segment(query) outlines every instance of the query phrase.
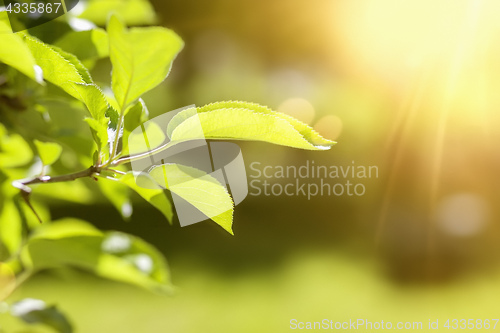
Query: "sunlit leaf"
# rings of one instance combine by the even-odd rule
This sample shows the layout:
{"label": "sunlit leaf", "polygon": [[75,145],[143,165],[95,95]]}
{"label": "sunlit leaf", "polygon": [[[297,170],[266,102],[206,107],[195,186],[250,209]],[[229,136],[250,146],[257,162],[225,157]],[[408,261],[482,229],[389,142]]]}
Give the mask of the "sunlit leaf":
{"label": "sunlit leaf", "polygon": [[35,324],[42,324],[50,327],[60,333],[72,333],[73,329],[71,324],[64,314],[58,310],[55,306],[49,306],[43,301],[35,299],[28,299],[30,298],[19,301],[13,304],[11,310],[12,315],[21,319],[25,322],[32,325]]}
{"label": "sunlit leaf", "polygon": [[32,37],[25,36],[25,42],[37,60],[37,64],[42,68],[46,80],[59,87],[75,98],[83,102],[87,107],[93,118],[100,120],[105,116],[109,108],[103,93],[93,82],[88,71],[82,63],[73,55],[58,48],[46,44]]}
{"label": "sunlit leaf", "polygon": [[212,103],[197,109],[198,113],[213,111],[225,108],[240,108],[250,110],[255,113],[267,114],[275,116],[286,121],[292,125],[296,131],[297,131],[309,142],[315,146],[323,146],[327,147],[335,144],[335,142],[324,138],[308,125],[286,114],[274,111],[267,107],[254,103],[235,101],[227,101],[225,102],[220,102]]}
{"label": "sunlit leaf", "polygon": [[77,57],[59,48],[48,45],[32,37],[25,37],[27,44],[35,56],[40,66],[44,71],[46,80],[58,86],[72,96],[85,104],[90,114],[94,120],[87,120],[92,132],[94,138],[100,151],[106,151],[106,146],[108,142],[114,140],[117,131],[118,119],[118,115],[117,111],[108,105],[107,100],[102,91],[93,81],[86,67],[79,61]]}
{"label": "sunlit leaf", "polygon": [[149,244],[142,240],[134,236],[119,232],[106,232],[101,247],[102,251],[106,253],[100,260],[98,270],[99,275],[119,281],[137,285],[142,287],[156,291],[171,291],[170,276],[169,271],[164,257],[159,251]]}
{"label": "sunlit leaf", "polygon": [[24,38],[25,43],[31,51],[37,62],[43,71],[44,79],[54,84],[67,92],[74,97],[79,98],[75,96],[72,87],[75,83],[85,84],[86,83],[75,65],[58,52],[52,47],[42,42],[35,38],[26,35]]}
{"label": "sunlit leaf", "polygon": [[102,192],[118,211],[124,219],[128,220],[132,214],[132,206],[130,200],[130,192],[128,187],[124,184],[116,180],[116,181],[104,178],[100,178],[97,183]]}
{"label": "sunlit leaf", "polygon": [[87,5],[84,10],[78,17],[89,20],[101,26],[105,25],[108,18],[111,13],[115,13],[124,19],[125,23],[129,25],[145,25],[157,23],[157,18],[154,9],[148,0],[89,0],[86,5]]}
{"label": "sunlit leaf", "polygon": [[76,56],[58,47],[51,45],[50,48],[51,48],[60,55],[72,65],[75,67],[78,73],[86,84],[91,84],[93,83],[92,79],[88,70],[81,62]]}
{"label": "sunlit leaf", "polygon": [[72,92],[70,94],[74,97],[81,101],[86,105],[89,112],[93,118],[100,121],[106,116],[106,113],[109,108],[109,106],[105,98],[101,89],[96,85],[92,83],[89,84],[85,83],[79,83],[71,85],[67,89]]}
{"label": "sunlit leaf", "polygon": [[4,22],[0,20],[0,62],[4,63],[18,70],[39,83],[43,83],[42,73],[38,66],[30,49],[26,45],[20,35],[12,33],[10,27]]}
{"label": "sunlit leaf", "polygon": [[88,270],[103,277],[136,285],[150,290],[161,291],[169,291],[171,287],[169,274],[166,262],[162,254],[153,247],[135,236],[116,232],[102,232],[86,222],[74,219],[64,219],[49,225],[45,225],[37,229],[29,240],[22,253],[22,260],[27,269],[37,270],[64,266],[68,265]]}
{"label": "sunlit leaf", "polygon": [[166,130],[172,141],[182,141],[194,139],[192,128],[201,123],[205,138],[212,139],[247,140],[263,141],[275,144],[310,150],[325,150],[330,148],[335,142],[325,139],[307,125],[289,116],[276,112],[255,104],[240,102],[225,102],[212,104],[198,109],[194,116],[192,110],[185,110],[174,117]]}
{"label": "sunlit leaf", "polygon": [[22,221],[21,217],[17,208],[12,200],[7,200],[3,202],[0,208],[0,241],[11,254],[16,253],[19,249],[22,242],[23,231]]}
{"label": "sunlit leaf", "polygon": [[113,65],[112,80],[112,86],[115,97],[122,110],[146,92],[152,89],[162,82],[168,75],[172,62],[183,47],[183,43],[179,36],[169,29],[157,27],[153,28],[132,28],[128,30],[114,14],[108,24],[108,33],[110,41],[110,57]]}
{"label": "sunlit leaf", "polygon": [[30,147],[26,141],[18,134],[8,134],[4,126],[0,123],[0,168],[9,168],[21,166],[25,165],[31,161],[33,157],[33,153]]}
{"label": "sunlit leaf", "polygon": [[97,144],[99,151],[103,151],[107,144],[109,139],[108,134],[108,127],[107,123],[108,123],[107,119],[99,120],[92,118],[86,118],[84,119],[89,126],[91,130],[94,140]]}
{"label": "sunlit leaf", "polygon": [[59,144],[52,142],[42,142],[38,140],[34,140],[34,143],[37,149],[40,158],[42,162],[45,166],[49,166],[55,163],[59,158],[62,152],[62,148]]}
{"label": "sunlit leaf", "polygon": [[[16,279],[14,270],[7,264],[0,262],[0,304],[15,290],[16,286]],[[2,256],[1,252],[0,256]]]}
{"label": "sunlit leaf", "polygon": [[72,202],[82,204],[89,204],[95,202],[95,197],[92,191],[85,185],[83,181],[76,181],[72,182],[46,183],[34,187],[37,195],[41,195],[45,197],[60,200],[67,202]]}
{"label": "sunlit leaf", "polygon": [[160,146],[165,142],[166,136],[163,129],[155,122],[146,122],[145,124],[141,124],[140,130],[134,131],[132,133],[128,132],[127,141],[124,145],[128,148],[129,152],[135,154],[147,152]]}
{"label": "sunlit leaf", "polygon": [[148,202],[160,211],[167,219],[171,224],[173,217],[173,210],[172,205],[165,192],[156,182],[147,175],[143,174],[137,177],[141,177],[140,181],[145,182],[149,185],[145,188],[137,185],[136,178],[133,173],[130,172],[120,178],[120,182],[124,183],[132,189]]}
{"label": "sunlit leaf", "polygon": [[233,201],[226,188],[213,177],[201,171],[194,168],[172,164],[164,164],[153,168],[149,173],[157,183],[166,188],[191,204],[204,214],[222,227],[227,231],[232,234],[233,209]]}
{"label": "sunlit leaf", "polygon": [[[136,128],[142,124],[144,118],[148,113],[147,107],[141,98],[137,103],[131,107],[129,109],[125,115],[124,120],[124,124],[122,140],[122,154],[125,155],[129,153],[129,139],[130,135]],[[163,139],[165,138],[163,135]]]}
{"label": "sunlit leaf", "polygon": [[[30,229],[40,225],[38,217],[45,223],[50,223],[50,213],[45,205],[32,198],[30,203],[37,213],[38,218],[33,212],[29,206],[25,204],[17,194],[18,190],[13,187],[8,180],[3,185],[13,192],[0,188],[0,195],[3,199],[0,203],[0,242],[4,247],[0,246],[0,249],[5,248],[11,256],[19,251],[24,238],[27,233],[26,227]],[[0,250],[0,258],[5,258],[8,256]],[[0,178],[0,183],[6,180]]]}

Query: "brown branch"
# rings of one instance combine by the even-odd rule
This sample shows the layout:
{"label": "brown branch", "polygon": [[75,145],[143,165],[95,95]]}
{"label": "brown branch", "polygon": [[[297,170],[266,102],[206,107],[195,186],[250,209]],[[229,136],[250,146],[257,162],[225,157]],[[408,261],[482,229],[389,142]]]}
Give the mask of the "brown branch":
{"label": "brown branch", "polygon": [[51,177],[52,176],[40,176],[32,178],[12,181],[13,186],[21,191],[21,195],[24,200],[28,206],[33,212],[40,222],[43,222],[32,205],[29,199],[32,189],[28,186],[31,185],[46,183],[55,183],[71,181],[82,178],[93,177],[93,175],[100,172],[100,168],[93,166],[85,170],[71,174],[64,175]]}
{"label": "brown branch", "polygon": [[28,186],[31,185],[43,183],[54,183],[72,181],[81,178],[92,177],[92,175],[100,172],[100,168],[93,166],[85,170],[71,174],[64,175],[51,177],[52,176],[41,176],[28,179],[20,180],[13,181],[12,185],[17,188],[23,191],[30,193],[31,191]]}

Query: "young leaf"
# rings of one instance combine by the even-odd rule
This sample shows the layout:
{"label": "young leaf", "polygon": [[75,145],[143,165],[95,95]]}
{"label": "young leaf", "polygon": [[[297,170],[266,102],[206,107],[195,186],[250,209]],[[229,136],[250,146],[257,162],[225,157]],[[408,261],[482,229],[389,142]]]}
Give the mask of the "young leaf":
{"label": "young leaf", "polygon": [[72,333],[73,329],[71,324],[63,313],[62,313],[54,306],[49,306],[43,301],[35,299],[25,299],[13,304],[11,310],[12,315],[21,319],[28,324],[42,324],[53,328],[56,332],[63,333]]}
{"label": "young leaf", "polygon": [[168,269],[164,258],[160,252],[139,238],[126,234],[114,232],[102,232],[86,222],[74,219],[65,219],[49,225],[44,225],[37,229],[24,248],[21,257],[24,265],[27,269],[38,270],[68,265],[89,270],[102,277],[132,284],[154,291],[169,291],[171,287]]}
{"label": "young leaf", "polygon": [[80,61],[76,56],[63,50],[60,48],[54,46],[50,46],[54,51],[58,53],[66,60],[75,67],[78,72],[78,73],[86,84],[91,84],[93,83],[92,79],[88,70]]}
{"label": "young leaf", "polygon": [[58,48],[50,46],[32,37],[25,36],[25,42],[35,57],[44,74],[44,78],[48,81],[59,87],[75,98],[79,100],[85,104],[93,118],[99,120],[106,116],[106,113],[109,108],[105,97],[99,87],[94,84],[87,69],[83,65],[75,56]]}
{"label": "young leaf", "polygon": [[335,142],[324,138],[308,125],[288,115],[274,111],[265,106],[254,103],[235,101],[229,101],[225,102],[220,102],[212,103],[197,109],[198,113],[213,111],[226,108],[246,109],[256,113],[266,114],[275,116],[286,121],[292,125],[296,131],[298,131],[307,141],[316,146],[321,146],[328,147],[334,145]]}
{"label": "young leaf", "polygon": [[163,164],[155,167],[149,172],[153,179],[161,186],[166,188],[188,202],[231,234],[233,234],[232,230],[233,212],[234,207],[232,199],[226,188],[217,181],[214,177],[194,168],[173,164]]}
{"label": "young leaf", "polygon": [[108,32],[110,43],[110,56],[113,67],[112,78],[112,88],[116,99],[122,110],[146,92],[154,88],[166,78],[170,70],[172,62],[183,47],[183,42],[180,37],[171,30],[157,27],[153,28],[133,28],[128,30],[114,14],[110,19],[108,25]]}
{"label": "young leaf", "polygon": [[83,12],[78,17],[89,20],[101,26],[106,24],[107,19],[111,13],[115,13],[124,19],[125,23],[129,25],[146,25],[153,24],[157,22],[156,14],[153,7],[148,0],[108,0],[104,1],[100,0],[89,0]]}
{"label": "young leaf", "polygon": [[[173,217],[173,210],[172,205],[170,201],[166,195],[163,189],[152,179],[146,174],[136,175],[135,177],[132,172],[130,172],[120,178],[118,180],[128,186],[137,193],[148,202],[160,211],[167,219],[171,224]],[[148,184],[145,188],[138,186],[136,181],[136,177],[140,177],[140,181]]]}
{"label": "young leaf", "polygon": [[59,158],[62,152],[62,148],[59,144],[52,142],[42,142],[38,140],[34,140],[34,143],[38,151],[39,156],[44,166],[49,166],[56,162]]}
{"label": "young leaf", "polygon": [[266,112],[256,107],[249,108],[245,107],[226,108],[222,107],[211,110],[202,108],[193,116],[186,118],[186,111],[181,112],[172,119],[167,129],[167,133],[173,141],[182,141],[194,139],[192,128],[201,122],[205,139],[246,140],[264,141],[275,144],[310,150],[325,150],[330,148],[335,142],[323,138],[311,128],[295,119],[272,111]]}
{"label": "young leaf", "polygon": [[25,44],[21,36],[13,33],[5,22],[0,21],[0,61],[18,70],[22,73],[39,83],[43,83],[43,76],[41,70],[37,65],[34,57],[30,49]]}
{"label": "young leaf", "polygon": [[131,284],[155,291],[171,291],[170,275],[166,261],[164,257],[159,251],[149,244],[142,240],[134,236],[119,232],[106,232],[100,249],[107,254],[102,257],[99,266],[99,274],[105,277]]}
{"label": "young leaf", "polygon": [[58,86],[77,99],[80,96],[74,95],[74,89],[71,87],[76,83],[84,84],[86,83],[75,65],[58,52],[52,47],[32,37],[25,35],[24,37],[25,43],[31,51],[37,62],[43,71],[44,79]]}
{"label": "young leaf", "polygon": [[130,197],[129,188],[125,184],[102,177],[97,183],[103,193],[118,211],[126,221],[131,217],[132,213],[132,206],[129,197]]}
{"label": "young leaf", "polygon": [[108,127],[107,122],[108,124],[107,118],[101,120],[97,120],[93,118],[85,118],[84,120],[89,126],[91,130],[94,140],[96,143],[99,151],[104,152],[105,156],[110,152],[106,149],[108,141]]}
{"label": "young leaf", "polygon": [[109,140],[113,140],[117,132],[118,114],[107,102],[106,98],[100,88],[94,84],[88,71],[85,67],[75,56],[56,47],[50,46],[32,37],[25,36],[26,43],[37,59],[39,65],[45,73],[45,79],[50,82],[58,86],[72,96],[85,104],[91,115],[94,120],[87,120],[98,147],[98,151],[106,151],[106,146]]}
{"label": "young leaf", "polygon": [[12,168],[21,166],[25,165],[31,161],[33,157],[33,154],[31,149],[27,142],[18,134],[14,134],[8,135],[6,130],[4,126],[0,122],[0,168]]}
{"label": "young leaf", "polygon": [[4,201],[0,210],[0,243],[2,243],[11,255],[18,251],[22,243],[23,229],[22,220],[16,207],[12,199]]}
{"label": "young leaf", "polygon": [[105,97],[102,91],[96,84],[90,83],[91,84],[83,83],[76,83],[68,86],[67,88],[70,94],[71,95],[81,101],[86,105],[89,112],[94,119],[99,120],[103,120],[104,117],[106,117],[106,113],[109,109],[109,106]]}
{"label": "young leaf", "polygon": [[139,126],[140,126],[148,112],[147,108],[143,100],[139,98],[139,100],[136,104],[129,108],[125,115],[124,120],[124,124],[122,140],[122,150],[121,152],[123,156],[129,153],[129,146],[128,148],[130,134]]}

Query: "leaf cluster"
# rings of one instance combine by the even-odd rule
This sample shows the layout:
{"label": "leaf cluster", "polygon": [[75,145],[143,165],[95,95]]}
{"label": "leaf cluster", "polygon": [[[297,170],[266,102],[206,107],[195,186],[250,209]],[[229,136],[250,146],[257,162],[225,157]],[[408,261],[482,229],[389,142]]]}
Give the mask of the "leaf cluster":
{"label": "leaf cluster", "polygon": [[[133,131],[148,121],[148,110],[142,96],[162,83],[167,77],[175,59],[184,46],[183,40],[173,31],[162,27],[127,27],[155,23],[156,17],[149,2],[142,0],[117,0],[113,1],[90,1],[79,17],[107,27],[76,31],[65,21],[56,22],[64,25],[63,34],[51,41],[43,29],[18,33],[9,33],[9,22],[0,11],[0,142],[0,261],[21,280],[41,270],[67,266],[77,267],[109,279],[128,283],[159,292],[172,291],[168,268],[163,255],[152,246],[135,236],[117,232],[104,232],[84,221],[73,219],[51,220],[47,202],[53,199],[89,204],[106,197],[126,220],[132,213],[132,196],[134,192],[159,210],[171,224],[175,214],[168,192],[175,193],[232,234],[234,203],[225,186],[203,171],[177,164],[158,165],[139,177],[150,186],[138,186],[137,174],[130,171],[129,162],[141,156],[130,155]],[[325,150],[334,144],[300,121],[260,105],[229,100],[179,112],[159,133],[170,140],[164,145],[160,139],[156,150],[167,150],[180,143],[198,139],[194,128],[201,123],[204,138],[211,140],[255,140],[307,150]],[[32,300],[12,306],[12,313],[28,323],[43,323],[60,332],[72,332],[72,326],[54,306]],[[90,73],[97,61],[109,61],[112,67],[110,86],[95,81]],[[90,185],[79,178],[98,180]],[[96,187],[102,196],[95,199]]]}

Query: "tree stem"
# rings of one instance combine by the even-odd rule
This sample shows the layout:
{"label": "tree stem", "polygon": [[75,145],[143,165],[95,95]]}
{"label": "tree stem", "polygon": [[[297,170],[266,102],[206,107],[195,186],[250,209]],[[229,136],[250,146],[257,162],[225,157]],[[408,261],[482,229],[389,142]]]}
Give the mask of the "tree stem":
{"label": "tree stem", "polygon": [[54,183],[72,181],[81,178],[91,177],[94,173],[99,173],[100,168],[94,166],[82,171],[70,174],[58,176],[50,177],[52,176],[40,176],[28,179],[19,180],[13,181],[12,185],[17,188],[25,192],[30,193],[31,189],[27,186],[31,185],[43,183]]}

